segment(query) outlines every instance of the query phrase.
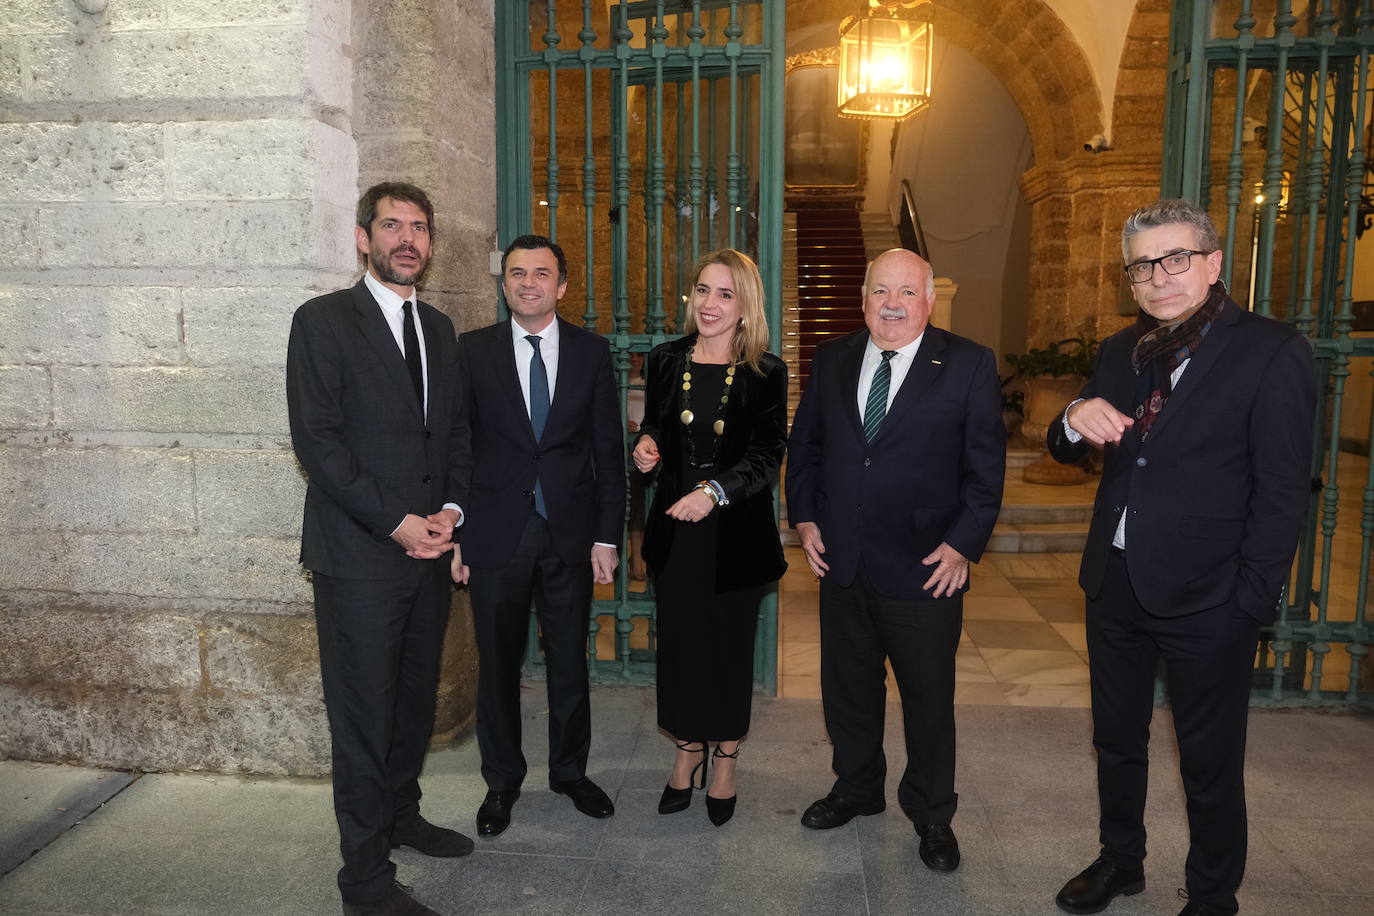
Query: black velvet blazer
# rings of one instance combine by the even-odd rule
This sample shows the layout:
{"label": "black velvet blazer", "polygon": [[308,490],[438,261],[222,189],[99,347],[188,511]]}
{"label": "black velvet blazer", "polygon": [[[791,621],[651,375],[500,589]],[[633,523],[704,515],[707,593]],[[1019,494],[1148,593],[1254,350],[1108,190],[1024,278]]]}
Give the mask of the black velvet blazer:
{"label": "black velvet blazer", "polygon": [[[737,368],[724,419],[725,427],[712,477],[724,489],[730,505],[718,508],[716,590],[724,592],[754,587],[779,579],[786,568],[776,524],[772,493],[785,450],[786,434],[787,371],[784,362],[767,352],[761,358],[762,377],[746,366]],[[686,428],[680,422],[681,375],[696,334],[661,344],[649,353],[645,368],[645,412],[641,433],[654,438],[661,455],[655,497],[645,524],[644,557],[654,571],[661,570],[672,546],[674,524],[665,511],[699,481],[695,476],[688,478]]]}

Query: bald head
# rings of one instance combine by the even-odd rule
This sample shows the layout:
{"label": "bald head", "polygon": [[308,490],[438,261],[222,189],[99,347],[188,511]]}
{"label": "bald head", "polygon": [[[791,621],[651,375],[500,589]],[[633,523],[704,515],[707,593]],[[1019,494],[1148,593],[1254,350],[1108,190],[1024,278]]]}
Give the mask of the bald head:
{"label": "bald head", "polygon": [[882,349],[899,349],[917,339],[925,330],[935,298],[933,274],[928,262],[909,249],[891,249],[878,256],[868,266],[863,286],[865,323],[875,344]]}

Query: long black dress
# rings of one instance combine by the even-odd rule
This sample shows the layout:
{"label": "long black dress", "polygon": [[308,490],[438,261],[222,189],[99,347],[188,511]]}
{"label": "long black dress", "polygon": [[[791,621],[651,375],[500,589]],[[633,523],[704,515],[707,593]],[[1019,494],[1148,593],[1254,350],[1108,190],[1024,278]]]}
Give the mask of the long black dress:
{"label": "long black dress", "polygon": [[[744,366],[737,367],[724,417],[725,435],[717,437],[711,428],[725,386],[726,366],[693,363],[690,405],[697,416],[689,427],[681,424],[681,381],[691,337],[655,348],[647,363],[645,432],[655,437],[662,458],[657,489],[646,527],[645,557],[655,574],[658,726],[680,740],[730,741],[741,738],[748,732],[751,710],[756,625],[761,598],[786,568],[773,516],[771,491],[782,455],[785,426],[786,373],[781,361],[768,354],[762,378]],[[714,479],[725,489],[730,505],[713,509],[700,523],[680,522],[665,515],[666,509],[703,479]]]}

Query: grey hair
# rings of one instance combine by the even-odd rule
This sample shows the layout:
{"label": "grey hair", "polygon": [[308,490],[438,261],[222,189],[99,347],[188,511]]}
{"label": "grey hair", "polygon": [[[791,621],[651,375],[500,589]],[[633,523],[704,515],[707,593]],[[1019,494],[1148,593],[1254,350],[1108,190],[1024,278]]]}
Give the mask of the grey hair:
{"label": "grey hair", "polygon": [[869,288],[869,282],[872,266],[879,257],[892,251],[908,251],[917,257],[926,268],[926,280],[925,287],[926,295],[933,304],[935,300],[935,283],[933,273],[933,269],[928,261],[916,253],[904,248],[887,250],[867,263],[861,290],[861,297],[866,300]]}
{"label": "grey hair", "polygon": [[1208,213],[1198,205],[1185,198],[1162,199],[1136,210],[1125,221],[1122,232],[1122,250],[1123,260],[1129,260],[1129,240],[1140,232],[1166,225],[1179,224],[1190,226],[1196,233],[1199,248],[1206,251],[1215,251],[1221,247],[1217,231]]}

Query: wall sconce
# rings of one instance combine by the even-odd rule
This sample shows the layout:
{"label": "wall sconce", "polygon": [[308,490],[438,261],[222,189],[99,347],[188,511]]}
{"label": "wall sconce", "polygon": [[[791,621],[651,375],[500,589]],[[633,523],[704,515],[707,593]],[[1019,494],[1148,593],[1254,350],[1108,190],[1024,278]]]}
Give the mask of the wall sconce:
{"label": "wall sconce", "polygon": [[933,41],[932,6],[929,0],[913,0],[909,2],[886,2],[882,0],[868,0],[868,9],[859,15],[847,17],[840,25],[840,47],[838,112],[841,117],[861,119],[903,119],[927,107],[930,103]]}

